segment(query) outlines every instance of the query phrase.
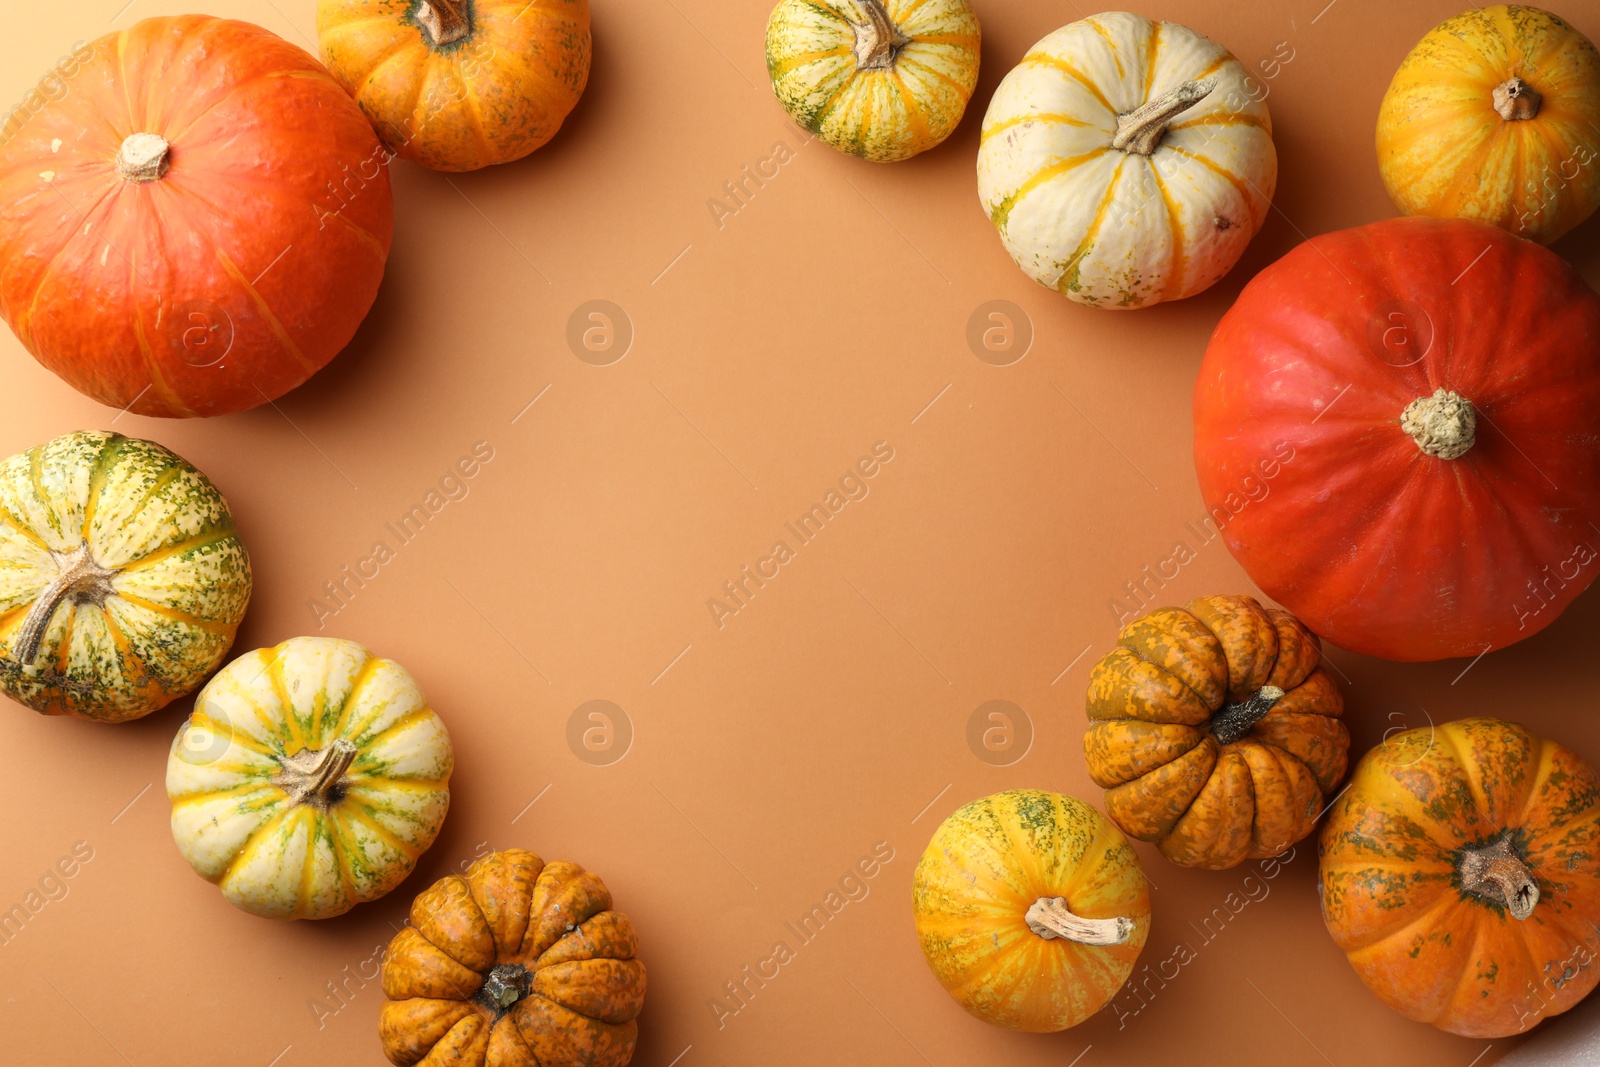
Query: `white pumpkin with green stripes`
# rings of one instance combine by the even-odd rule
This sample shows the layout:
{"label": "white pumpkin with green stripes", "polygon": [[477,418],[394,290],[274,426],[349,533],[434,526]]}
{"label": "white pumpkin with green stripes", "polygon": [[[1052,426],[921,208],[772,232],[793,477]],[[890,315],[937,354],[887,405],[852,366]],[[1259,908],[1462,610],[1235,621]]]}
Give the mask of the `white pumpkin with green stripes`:
{"label": "white pumpkin with green stripes", "polygon": [[1075,22],[1044,37],[1002,81],[984,118],[977,167],[979,198],[1014,260],[1030,277],[1078,302],[1097,308],[1130,309],[1194,295],[1230,271],[1266,218],[1276,185],[1277,165],[1264,89],[1224,47],[1187,27],[1115,11]]}
{"label": "white pumpkin with green stripes", "polygon": [[224,498],[200,471],[160,445],[107,432],[76,432],[8,458],[0,467],[0,690],[38,712],[116,723],[143,716],[194,690],[224,659],[246,610],[252,589],[251,566]]}
{"label": "white pumpkin with green stripes", "polygon": [[165,784],[172,804],[172,832],[181,852],[198,874],[217,885],[229,901],[255,915],[278,918],[327,918],[388,893],[407,875],[438,834],[448,809],[453,753],[447,730],[411,676],[399,665],[347,640],[302,636],[234,659],[203,688],[170,750]]}

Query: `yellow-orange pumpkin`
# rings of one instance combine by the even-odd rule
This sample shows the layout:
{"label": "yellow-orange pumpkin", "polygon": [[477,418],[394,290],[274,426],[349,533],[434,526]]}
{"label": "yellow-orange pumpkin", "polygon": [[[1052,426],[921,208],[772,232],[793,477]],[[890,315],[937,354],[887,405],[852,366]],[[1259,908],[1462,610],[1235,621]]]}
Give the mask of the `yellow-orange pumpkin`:
{"label": "yellow-orange pumpkin", "polygon": [[1486,1040],[1516,1034],[1574,1006],[1600,983],[1600,778],[1572,752],[1515,724],[1481,717],[1415,729],[1391,737],[1360,760],[1346,791],[1331,809],[1320,843],[1320,889],[1324,922],[1362,979],[1379,998],[1408,1017],[1454,1033]]}
{"label": "yellow-orange pumpkin", "polygon": [[547,863],[530,851],[510,849],[481,858],[464,873],[441,879],[414,899],[409,924],[390,943],[382,966],[382,986],[389,1000],[380,1011],[379,1028],[384,1051],[393,1064],[441,1067],[622,1067],[632,1058],[646,985],[645,965],[635,958],[639,946],[631,921],[612,907],[612,897],[599,877],[566,860]]}
{"label": "yellow-orange pumpkin", "polygon": [[323,61],[373,123],[384,142],[403,158],[441,171],[469,171],[522,158],[550,141],[579,100],[587,82],[592,57],[588,0],[319,0],[317,27]]}
{"label": "yellow-orange pumpkin", "polygon": [[913,890],[914,918],[924,954],[939,983],[970,1013],[997,1026],[1028,1032],[1058,1032],[1084,1021],[1111,1000],[1126,981],[1149,934],[1150,914],[1147,883],[1133,848],[1095,808],[1070,796],[1034,790],[1015,790],[981,798],[958,809],[937,829],[915,871]]}
{"label": "yellow-orange pumpkin", "polygon": [[1600,51],[1561,18],[1535,7],[1494,4],[1462,13],[1431,30],[1403,61],[1382,101],[1377,128],[1377,150],[1382,178],[1395,204],[1406,214],[1478,219],[1542,243],[1552,242],[1592,214],[1600,203]]}
{"label": "yellow-orange pumpkin", "polygon": [[1163,855],[1179,865],[1220,869],[1254,858],[1276,855],[1307,835],[1346,768],[1349,738],[1341,720],[1342,699],[1331,677],[1320,667],[1320,641],[1287,611],[1263,607],[1249,596],[1213,596],[1194,600],[1185,609],[1161,608],[1126,625],[1115,648],[1092,669],[1087,702],[1091,726],[1084,743],[1091,778],[1106,789],[1107,813],[1127,835],[1156,843]]}

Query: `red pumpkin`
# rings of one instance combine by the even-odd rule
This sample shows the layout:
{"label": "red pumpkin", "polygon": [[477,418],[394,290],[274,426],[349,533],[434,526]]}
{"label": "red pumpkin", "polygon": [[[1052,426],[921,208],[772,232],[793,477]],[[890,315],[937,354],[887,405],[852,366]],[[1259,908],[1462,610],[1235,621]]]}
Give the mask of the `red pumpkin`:
{"label": "red pumpkin", "polygon": [[202,16],[149,19],[83,47],[48,76],[0,131],[0,312],[35,358],[79,390],[109,406],[155,416],[215,415],[243,410],[279,396],[306,380],[347,344],[375,299],[392,237],[392,199],[384,151],[357,106],[314,59],[271,33],[251,24]]}
{"label": "red pumpkin", "polygon": [[1221,321],[1208,348],[1194,394],[1195,456],[1203,496],[1230,549],[1259,587],[1327,640],[1355,651],[1408,662],[1475,655],[1524,639],[1548,625],[1596,576],[1600,515],[1600,299],[1558,255],[1494,227],[1464,220],[1404,218],[1316,237],[1257,275]]}

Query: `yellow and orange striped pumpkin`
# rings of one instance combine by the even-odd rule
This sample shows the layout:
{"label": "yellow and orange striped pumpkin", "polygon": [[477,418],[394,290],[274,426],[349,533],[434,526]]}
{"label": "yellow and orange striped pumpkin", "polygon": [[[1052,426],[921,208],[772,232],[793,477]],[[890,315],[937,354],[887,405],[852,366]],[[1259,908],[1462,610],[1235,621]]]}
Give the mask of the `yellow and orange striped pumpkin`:
{"label": "yellow and orange striped pumpkin", "polygon": [[519,159],[548,143],[576,105],[587,84],[592,52],[588,0],[319,0],[317,26],[321,57],[337,81],[352,95],[388,147],[404,158],[436,170],[462,172]]}
{"label": "yellow and orange striped pumpkin", "polygon": [[1320,843],[1320,896],[1325,924],[1365,984],[1385,1003],[1411,1018],[1456,1034],[1487,1040],[1514,1035],[1573,1007],[1600,983],[1600,777],[1571,751],[1511,723],[1480,717],[1413,729],[1389,738],[1359,761],[1349,786],[1331,810]]}
{"label": "yellow and orange striped pumpkin", "polygon": [[1091,806],[1070,796],[1035,790],[1013,790],[982,798],[957,809],[935,832],[913,875],[914,922],[926,958],[938,981],[970,1014],[1000,1027],[1027,1032],[1056,1032],[1079,1024],[1108,1003],[1125,983],[1150,932],[1148,885],[1135,852],[1115,827]]}
{"label": "yellow and orange striped pumpkin", "polygon": [[1407,215],[1468,218],[1495,224],[1525,238],[1549,244],[1600,209],[1600,54],[1592,43],[1557,16],[1537,8],[1518,5],[1493,5],[1468,11],[1437,26],[1407,55],[1382,100],[1377,127],[1377,153],[1383,182],[1397,207]]}
{"label": "yellow and orange striped pumpkin", "polygon": [[222,660],[232,643],[251,594],[250,564],[223,496],[197,469],[159,445],[106,432],[77,432],[60,437],[0,463],[0,689],[40,713],[118,723],[143,716],[192,691]]}
{"label": "yellow and orange striped pumpkin", "polygon": [[798,124],[839,150],[879,162],[903,160],[942,143],[959,124],[978,77],[981,34],[979,22],[967,0],[780,0],[769,18],[765,56],[775,96]]}
{"label": "yellow and orange striped pumpkin", "polygon": [[383,958],[382,983],[387,1000],[380,1011],[379,1030],[384,1052],[392,1063],[406,1067],[420,1062],[432,1067],[623,1067],[632,1058],[647,981],[634,928],[627,916],[612,909],[611,894],[599,877],[566,860],[547,863],[529,850],[511,849],[484,856],[463,874],[442,878],[414,900],[408,925],[393,938]]}
{"label": "yellow and orange striped pumpkin", "polygon": [[1332,679],[1320,665],[1320,641],[1288,611],[1263,607],[1250,596],[1212,596],[1195,600],[1184,609],[1162,607],[1124,627],[1116,645],[1092,670],[1087,702],[1091,725],[1084,742],[1092,779],[1106,790],[1106,808],[1113,821],[1129,836],[1156,843],[1163,856],[1183,866],[1224,869],[1246,860],[1277,855],[1308,834],[1346,769],[1350,736],[1340,718],[1344,704]]}
{"label": "yellow and orange striped pumpkin", "polygon": [[1033,280],[1095,308],[1129,309],[1193,295],[1215,283],[1236,263],[1268,213],[1278,174],[1270,118],[1258,86],[1252,91],[1243,66],[1222,46],[1184,26],[1113,11],[1070,24],[1041,39],[1000,83],[984,118],[977,167],[979,199],[1014,260]]}
{"label": "yellow and orange striped pumpkin", "polygon": [[389,892],[412,870],[419,856],[434,842],[448,810],[453,753],[446,729],[409,674],[395,662],[375,656],[353,641],[303,636],[238,657],[206,685],[170,748],[166,779],[173,836],[186,861],[237,906],[263,917],[318,919],[338,915]]}

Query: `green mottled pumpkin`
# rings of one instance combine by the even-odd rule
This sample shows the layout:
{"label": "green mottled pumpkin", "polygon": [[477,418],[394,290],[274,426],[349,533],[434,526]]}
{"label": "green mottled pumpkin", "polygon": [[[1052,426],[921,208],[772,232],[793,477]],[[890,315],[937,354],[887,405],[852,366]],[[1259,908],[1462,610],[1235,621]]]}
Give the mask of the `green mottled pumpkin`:
{"label": "green mottled pumpkin", "polygon": [[250,563],[224,498],[200,471],[160,445],[107,432],[76,432],[11,457],[0,465],[0,690],[38,712],[116,723],[143,716],[194,690],[225,657],[244,614],[252,588]]}
{"label": "green mottled pumpkin", "polygon": [[273,918],[327,918],[386,894],[404,879],[437,835],[448,810],[453,753],[446,729],[410,675],[398,663],[377,657],[354,641],[302,636],[235,659],[204,688],[170,749],[166,780],[173,835],[185,859],[233,903],[251,913]]}

